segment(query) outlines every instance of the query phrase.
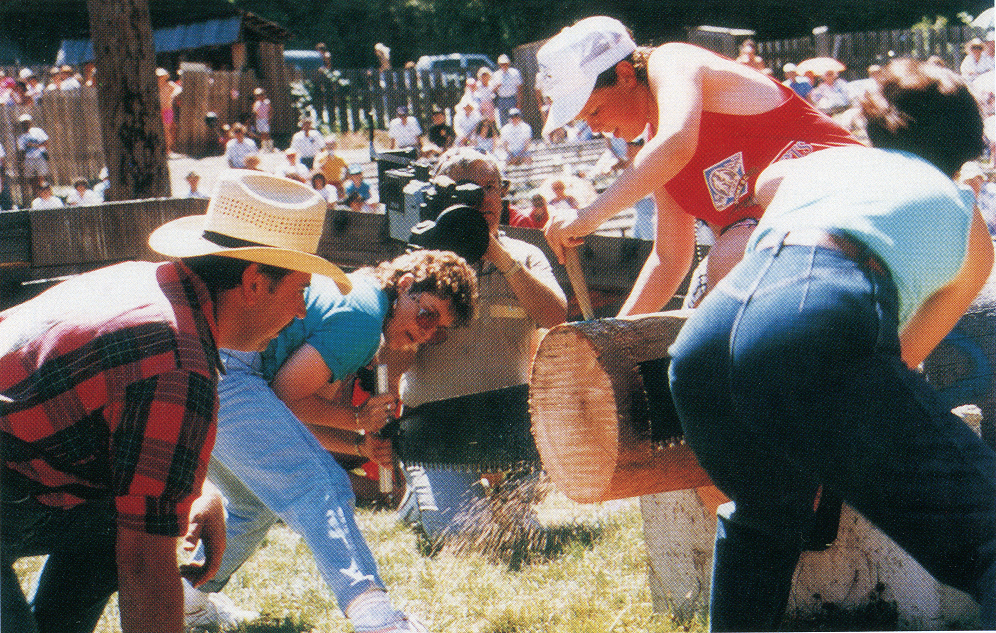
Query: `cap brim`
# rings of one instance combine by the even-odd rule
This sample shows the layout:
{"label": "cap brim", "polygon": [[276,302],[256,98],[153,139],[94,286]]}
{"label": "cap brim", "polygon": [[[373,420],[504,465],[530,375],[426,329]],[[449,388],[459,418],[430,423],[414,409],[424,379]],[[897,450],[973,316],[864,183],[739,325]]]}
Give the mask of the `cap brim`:
{"label": "cap brim", "polygon": [[547,136],[556,129],[564,126],[574,120],[582,110],[592,93],[597,77],[592,77],[574,91],[569,94],[554,99],[549,109],[548,116],[543,128],[542,135]]}
{"label": "cap brim", "polygon": [[169,257],[180,258],[214,255],[229,257],[288,269],[301,272],[325,275],[334,281],[343,295],[350,292],[352,284],[340,268],[322,257],[301,251],[281,248],[261,246],[227,248],[203,238],[204,215],[194,215],[176,219],[157,228],[150,236],[148,242],[152,250]]}

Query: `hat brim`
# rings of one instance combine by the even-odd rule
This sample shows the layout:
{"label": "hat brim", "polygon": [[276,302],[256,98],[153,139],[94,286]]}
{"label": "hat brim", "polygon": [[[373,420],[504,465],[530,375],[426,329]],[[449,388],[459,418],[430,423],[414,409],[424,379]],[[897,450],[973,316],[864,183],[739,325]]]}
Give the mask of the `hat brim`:
{"label": "hat brim", "polygon": [[547,136],[556,129],[564,126],[574,120],[582,110],[592,93],[598,76],[585,78],[584,83],[578,86],[573,92],[555,99],[550,106],[547,119],[543,128],[542,135]]}
{"label": "hat brim", "polygon": [[204,215],[194,215],[176,219],[157,228],[150,236],[148,242],[152,250],[169,257],[184,258],[212,255],[224,256],[301,272],[327,276],[335,282],[342,294],[348,294],[352,288],[351,282],[339,267],[318,255],[295,250],[274,247],[258,246],[227,248],[203,238]]}

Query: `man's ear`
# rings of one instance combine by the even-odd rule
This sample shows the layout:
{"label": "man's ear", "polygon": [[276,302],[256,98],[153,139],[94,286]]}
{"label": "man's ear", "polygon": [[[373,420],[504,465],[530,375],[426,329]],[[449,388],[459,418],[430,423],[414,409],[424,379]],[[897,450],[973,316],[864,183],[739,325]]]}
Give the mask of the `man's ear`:
{"label": "man's ear", "polygon": [[616,64],[615,69],[617,78],[617,82],[627,87],[630,87],[636,83],[635,69],[632,63],[627,60],[621,60]]}
{"label": "man's ear", "polygon": [[397,285],[398,294],[400,295],[408,292],[414,283],[415,281],[414,273],[408,272],[402,275],[399,279]]}
{"label": "man's ear", "polygon": [[240,288],[241,294],[246,305],[256,305],[260,300],[263,295],[268,294],[269,288],[269,278],[260,272],[258,264],[252,263],[242,272],[242,282]]}

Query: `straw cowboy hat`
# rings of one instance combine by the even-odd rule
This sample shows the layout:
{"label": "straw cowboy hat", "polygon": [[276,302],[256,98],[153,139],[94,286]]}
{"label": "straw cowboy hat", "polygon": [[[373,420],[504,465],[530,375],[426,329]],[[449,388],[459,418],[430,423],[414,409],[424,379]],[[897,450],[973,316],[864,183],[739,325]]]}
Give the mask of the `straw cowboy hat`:
{"label": "straw cowboy hat", "polygon": [[229,170],[219,177],[205,215],[183,217],[162,225],[149,236],[149,245],[154,251],[170,257],[184,258],[208,255],[220,255],[308,273],[321,274],[333,279],[344,295],[351,290],[351,283],[340,268],[315,254],[324,224],[327,203],[317,192],[301,183],[262,172],[247,170]]}

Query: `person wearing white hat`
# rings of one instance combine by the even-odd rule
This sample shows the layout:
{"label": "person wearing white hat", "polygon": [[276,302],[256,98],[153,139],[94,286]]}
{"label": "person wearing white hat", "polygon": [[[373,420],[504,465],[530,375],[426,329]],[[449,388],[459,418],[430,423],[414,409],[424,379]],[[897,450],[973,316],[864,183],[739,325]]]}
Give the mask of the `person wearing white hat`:
{"label": "person wearing white hat", "polygon": [[523,81],[520,71],[510,65],[510,59],[507,55],[503,54],[498,57],[497,63],[499,68],[494,74],[492,78],[495,94],[495,106],[498,112],[498,123],[503,126],[510,121],[509,110],[513,108],[522,109],[522,91]]}
{"label": "person wearing white hat", "polygon": [[761,211],[752,201],[754,176],[769,164],[831,146],[858,143],[856,139],[768,75],[696,46],[683,43],[667,43],[655,49],[637,48],[626,26],[614,19],[596,15],[563,30],[539,49],[537,59],[543,91],[552,100],[543,135],[577,118],[585,120],[593,131],[633,140],[649,129],[649,139],[625,172],[590,205],[579,212],[555,212],[546,228],[547,241],[561,262],[564,249],[578,245],[604,221],[653,192],[658,208],[658,231],[654,249],[621,311],[622,316],[658,311],[672,296],[689,269],[695,250],[695,218],[706,220],[720,237],[710,252],[710,279],[717,280],[740,258],[745,241]]}
{"label": "person wearing white hat", "polygon": [[[178,536],[205,545],[205,563],[183,567],[182,576],[199,585],[216,573],[224,544],[224,513],[219,494],[204,483],[216,429],[218,375],[223,372],[218,349],[262,350],[277,332],[305,310],[303,295],[313,273],[331,277],[344,294],[352,285],[339,268],[315,254],[325,218],[325,202],[309,187],[260,173],[233,170],[221,176],[205,215],[180,218],[161,226],[148,238],[151,249],[180,261],[123,263],[73,277],[28,301],[0,313],[0,423],[4,447],[1,605],[4,630],[89,631],[95,626],[111,593],[118,591],[122,630],[180,632],[183,628],[183,590],[176,556]],[[31,605],[27,604],[12,566],[19,557],[49,554]]]}
{"label": "person wearing white hat", "polygon": [[16,140],[16,146],[20,163],[20,172],[23,178],[31,183],[32,195],[37,195],[42,181],[51,174],[48,156],[48,146],[49,136],[42,128],[34,124],[33,119],[30,114],[24,113],[18,119],[18,128],[19,134]]}

